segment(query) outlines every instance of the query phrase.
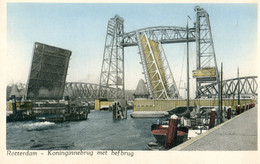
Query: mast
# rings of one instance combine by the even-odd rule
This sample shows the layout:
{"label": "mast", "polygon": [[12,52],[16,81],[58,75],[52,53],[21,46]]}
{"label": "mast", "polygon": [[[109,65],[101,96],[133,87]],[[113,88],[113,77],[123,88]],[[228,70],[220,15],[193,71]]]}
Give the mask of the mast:
{"label": "mast", "polygon": [[223,93],[223,63],[221,63],[221,76],[220,91],[220,123],[222,123],[223,113],[223,107],[222,109],[223,103],[223,95],[222,97]]}
{"label": "mast", "polygon": [[237,69],[238,83],[238,105],[240,105],[240,83],[239,70],[239,66]]}
{"label": "mast", "polygon": [[190,98],[189,91],[189,49],[188,34],[188,19],[187,22],[187,27],[186,25],[187,33],[187,108],[189,111],[189,104],[190,106],[189,101],[189,96]]}

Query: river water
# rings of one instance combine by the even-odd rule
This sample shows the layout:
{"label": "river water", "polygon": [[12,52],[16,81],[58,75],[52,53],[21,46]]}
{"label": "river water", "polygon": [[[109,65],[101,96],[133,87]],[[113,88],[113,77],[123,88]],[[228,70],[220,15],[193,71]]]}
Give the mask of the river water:
{"label": "river water", "polygon": [[56,149],[67,150],[147,150],[147,143],[156,141],[150,131],[152,123],[156,123],[157,118],[134,119],[129,116],[134,110],[128,110],[128,118],[124,120],[112,120],[112,112],[108,111],[91,111],[88,116],[88,120],[76,122],[55,123],[51,122],[37,122],[33,121],[23,122],[12,122],[6,124],[6,149],[23,150],[52,150]]}

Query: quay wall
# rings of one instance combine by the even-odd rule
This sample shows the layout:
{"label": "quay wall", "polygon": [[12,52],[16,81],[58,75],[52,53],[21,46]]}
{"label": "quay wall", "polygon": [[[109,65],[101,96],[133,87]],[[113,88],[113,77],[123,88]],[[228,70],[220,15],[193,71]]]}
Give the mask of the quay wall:
{"label": "quay wall", "polygon": [[[134,105],[133,110],[136,111],[167,111],[180,106],[187,106],[187,101],[185,100],[134,100]],[[190,102],[190,106],[218,106],[219,102],[219,100],[217,99],[191,99]],[[233,108],[231,109],[236,109],[236,107],[238,104],[238,99],[231,99],[233,100],[227,99],[223,99],[223,106],[230,106]],[[245,105],[255,102],[257,101],[253,99],[240,99],[240,106],[242,107],[244,103]]]}

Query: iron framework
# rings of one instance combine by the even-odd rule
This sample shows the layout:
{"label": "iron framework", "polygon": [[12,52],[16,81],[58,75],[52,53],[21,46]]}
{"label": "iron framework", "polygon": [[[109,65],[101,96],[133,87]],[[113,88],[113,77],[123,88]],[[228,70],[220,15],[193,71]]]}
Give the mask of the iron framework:
{"label": "iron framework", "polygon": [[[174,79],[169,65],[162,46],[160,42],[158,40],[155,35],[149,35],[149,33],[143,32],[136,32],[136,37],[138,42],[139,52],[141,59],[141,63],[143,67],[145,77],[150,95],[153,99],[160,99],[179,98],[180,96]],[[147,37],[150,36],[149,38]]]}
{"label": "iron framework", "polygon": [[97,84],[88,83],[72,82],[68,82],[65,86],[64,96],[69,96],[71,100],[76,99],[80,99],[91,100],[100,99],[99,94],[101,91],[101,94],[108,94],[107,97],[113,98],[113,97],[116,93],[116,89],[111,87],[101,86]]}
{"label": "iron framework", "polygon": [[46,99],[53,100],[57,100],[62,99],[67,73],[71,51],[59,48],[36,42],[34,46],[34,49],[32,61],[30,75],[28,79],[27,87],[26,98],[32,100],[42,100]]}
{"label": "iron framework", "polygon": [[196,18],[196,22],[195,26],[196,32],[195,31],[196,41],[196,64],[197,70],[201,70],[205,68],[215,68],[216,72],[216,73],[215,77],[197,77],[196,80],[196,97],[199,97],[199,89],[202,85],[204,83],[208,84],[214,82],[218,82],[219,80],[219,75],[216,58],[212,35],[211,30],[209,15],[206,10],[203,9],[198,6],[197,5],[194,9],[197,15]]}
{"label": "iron framework", "polygon": [[[138,46],[138,39],[136,35],[137,31],[139,33],[146,33],[149,39],[158,41],[159,42],[162,44],[179,43],[186,43],[187,41],[187,30],[185,27],[167,26],[158,26],[156,27],[150,27],[137,30],[130,32],[124,34],[123,39],[121,44],[125,47],[134,46]],[[196,41],[195,34],[195,28],[189,28],[188,33],[189,38],[188,41],[190,42],[194,42]]]}
{"label": "iron framework", "polygon": [[[247,77],[234,78],[232,79],[224,80],[222,84],[223,84],[222,94],[224,98],[229,98],[238,97],[238,95],[245,98],[249,97],[252,98],[257,97],[258,93],[257,92],[258,89],[257,76],[249,76]],[[213,97],[217,97],[219,93],[218,84],[217,82],[213,83],[208,85],[202,86],[198,89],[198,93],[199,97],[205,97],[209,98]]]}
{"label": "iron framework", "polygon": [[124,88],[124,50],[122,45],[120,44],[122,40],[124,32],[124,19],[116,15],[115,17],[110,19],[108,23],[107,30],[105,45],[102,64],[100,80],[99,84],[100,86],[104,86],[108,88],[113,86],[116,90],[116,91],[114,95],[112,95],[105,90],[103,93],[101,89],[99,92],[99,97],[108,98],[120,99],[124,99],[125,95]]}
{"label": "iron framework", "polygon": [[[131,46],[138,46],[144,73],[146,84],[150,94],[150,97],[154,99],[177,98],[181,98],[177,88],[171,71],[163,50],[162,44],[196,42],[196,69],[197,73],[203,73],[198,76],[194,76],[196,79],[196,97],[204,96],[205,90],[203,89],[210,89],[209,86],[214,86],[213,89],[216,89],[216,83],[219,91],[219,74],[211,29],[209,15],[206,10],[197,6],[194,9],[196,13],[196,21],[193,28],[170,26],[161,26],[144,28],[125,33],[124,30],[123,19],[118,16],[110,19],[108,23],[107,33],[105,47],[99,86],[111,87],[115,86],[117,91],[116,96],[111,96],[115,98],[123,97],[124,93],[124,48]],[[154,56],[150,43],[151,40],[156,42],[163,62],[162,64],[162,68],[166,74],[167,78],[166,82],[163,86],[163,79],[160,70],[160,68],[154,59],[147,63],[147,58],[145,55],[144,49],[148,47],[149,49],[149,56]],[[100,90],[99,94],[102,98],[107,96],[106,90],[103,95]],[[213,70],[210,75],[204,73],[209,70]],[[160,76],[155,81],[153,78],[154,76]],[[155,69],[151,70],[155,65]],[[122,80],[122,84],[118,82]],[[215,93],[212,92],[212,97]],[[143,41],[145,44],[141,45]],[[141,36],[145,36],[142,39]],[[118,91],[119,87],[121,91]]]}
{"label": "iron framework", "polygon": [[[182,27],[168,26],[164,26],[152,27],[141,29],[126,33],[123,32],[123,22],[119,29],[121,29],[120,35],[116,34],[117,29],[116,26],[119,16],[114,16],[116,17],[110,19],[108,25],[106,40],[103,61],[101,74],[100,81],[100,85],[108,87],[119,86],[115,80],[109,80],[112,79],[116,79],[112,75],[113,72],[117,72],[124,78],[124,47],[135,46],[139,46],[139,52],[141,59],[141,63],[143,67],[146,83],[151,97],[155,99],[166,98],[180,98],[180,96],[177,88],[171,71],[166,57],[163,50],[162,44],[177,43],[194,42],[196,41],[195,34],[195,28],[189,28],[188,32],[187,29]],[[162,90],[160,90],[158,96],[154,96],[156,91],[152,84],[155,81],[151,81],[148,76],[148,69],[145,64],[145,60],[143,57],[140,41],[140,34],[145,34],[146,38],[155,41],[159,43],[158,47],[159,49],[163,64],[163,68],[166,74],[166,82],[168,86]],[[123,93],[124,91],[124,82],[120,88]],[[107,97],[106,91],[103,96],[100,92],[100,97]],[[117,61],[113,59],[117,56],[119,56]],[[117,64],[121,62],[123,66],[121,67]],[[156,72],[159,73],[158,66]],[[169,90],[169,93],[166,93],[166,90]],[[113,96],[114,99],[118,96]],[[120,96],[125,94],[121,93]],[[187,32],[189,37],[187,38]],[[162,82],[156,81],[160,83]],[[119,71],[112,71],[117,70]]]}

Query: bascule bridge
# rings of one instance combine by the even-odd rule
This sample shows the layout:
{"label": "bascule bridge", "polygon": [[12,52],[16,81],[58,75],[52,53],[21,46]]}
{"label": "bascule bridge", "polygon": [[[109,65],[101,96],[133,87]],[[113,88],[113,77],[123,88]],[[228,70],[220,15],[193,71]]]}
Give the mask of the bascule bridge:
{"label": "bascule bridge", "polygon": [[[141,61],[146,86],[149,92],[149,100],[144,105],[138,101],[139,107],[146,106],[155,108],[155,103],[160,100],[183,100],[178,91],[173,74],[171,70],[165,53],[163,47],[164,44],[169,44],[184,43],[188,44],[192,42],[196,44],[196,70],[193,70],[193,76],[196,80],[196,99],[205,98],[219,97],[220,93],[220,80],[210,23],[209,15],[207,11],[197,5],[194,9],[196,16],[196,20],[193,27],[186,27],[166,26],[150,27],[136,30],[129,32],[124,32],[124,19],[117,15],[108,21],[103,57],[102,65],[99,84],[79,83],[67,83],[64,92],[72,97],[78,97],[86,99],[96,99],[105,98],[111,100],[125,99],[125,78],[124,49],[131,46],[137,46]],[[257,97],[257,86],[256,75],[251,77],[242,77],[228,80],[224,80],[222,93],[225,98],[237,97],[237,94],[241,96],[245,95],[253,97]],[[182,103],[176,102],[175,105],[181,105]]]}

